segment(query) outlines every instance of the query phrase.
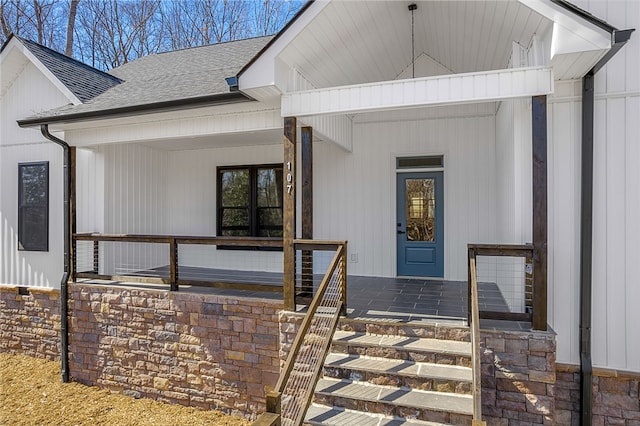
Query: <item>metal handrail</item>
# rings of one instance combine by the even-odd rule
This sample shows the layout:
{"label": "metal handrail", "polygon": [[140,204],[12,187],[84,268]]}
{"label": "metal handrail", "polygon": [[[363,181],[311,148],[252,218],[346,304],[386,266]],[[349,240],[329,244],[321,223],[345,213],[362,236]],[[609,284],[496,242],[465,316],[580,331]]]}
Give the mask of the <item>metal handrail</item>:
{"label": "metal handrail", "polygon": [[[333,244],[338,248],[300,326],[274,390],[267,393],[267,412],[262,414],[252,425],[256,426],[279,425],[301,425],[312,399],[314,388],[319,378],[339,317],[344,311],[346,304],[346,293],[342,290],[346,289],[346,242],[320,243],[325,247]],[[315,241],[297,241],[296,248],[308,249],[319,244]],[[296,377],[304,376],[302,389],[289,389],[296,380]],[[302,362],[301,351],[304,345],[304,353],[314,353],[313,357]],[[331,300],[330,305],[324,302]],[[306,363],[312,361],[312,366]]]}

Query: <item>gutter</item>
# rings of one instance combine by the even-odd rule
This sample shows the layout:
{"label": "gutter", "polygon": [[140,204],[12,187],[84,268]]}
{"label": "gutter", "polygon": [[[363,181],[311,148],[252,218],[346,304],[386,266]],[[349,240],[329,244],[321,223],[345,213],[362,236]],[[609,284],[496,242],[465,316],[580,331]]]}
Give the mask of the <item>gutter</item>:
{"label": "gutter", "polygon": [[71,273],[70,250],[72,237],[70,224],[71,214],[70,193],[71,195],[71,175],[70,171],[71,157],[71,150],[68,143],[49,133],[48,124],[42,124],[40,128],[42,135],[49,140],[61,146],[63,150],[63,180],[64,183],[63,206],[64,263],[64,270],[60,285],[61,290],[60,294],[61,334],[61,368],[62,382],[65,383],[69,382],[69,347],[68,343],[69,339],[68,324],[68,281]]}
{"label": "gutter", "polygon": [[233,92],[165,101],[148,104],[136,105],[120,107],[103,110],[81,112],[56,116],[29,118],[16,121],[20,127],[41,126],[51,124],[77,122],[98,119],[106,119],[161,112],[175,111],[210,106],[224,105],[234,103],[254,101],[254,99],[239,91],[233,91]]}
{"label": "gutter", "polygon": [[628,41],[634,29],[624,30],[612,29],[612,47],[607,53],[583,78],[582,99],[581,188],[580,271],[580,374],[581,378],[580,383],[580,424],[590,426],[592,421],[592,356],[591,339],[592,317],[592,251],[593,229],[593,172],[594,98],[594,76]]}

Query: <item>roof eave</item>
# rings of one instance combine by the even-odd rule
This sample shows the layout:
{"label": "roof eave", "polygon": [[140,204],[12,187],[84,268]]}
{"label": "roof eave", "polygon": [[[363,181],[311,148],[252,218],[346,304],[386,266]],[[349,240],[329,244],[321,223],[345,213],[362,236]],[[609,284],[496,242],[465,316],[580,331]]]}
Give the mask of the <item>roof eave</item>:
{"label": "roof eave", "polygon": [[21,127],[25,128],[39,126],[45,124],[60,124],[116,118],[127,116],[192,109],[204,107],[254,101],[254,99],[239,91],[233,92],[181,99],[158,102],[149,104],[120,107],[96,111],[92,111],[44,117],[30,118],[21,120],[17,120],[17,124]]}
{"label": "roof eave", "polygon": [[277,32],[275,36],[247,63],[240,69],[236,75],[236,78],[240,76],[260,57],[285,33],[289,30],[289,29],[306,11],[316,0],[308,0],[293,17],[293,18],[289,20],[281,30]]}

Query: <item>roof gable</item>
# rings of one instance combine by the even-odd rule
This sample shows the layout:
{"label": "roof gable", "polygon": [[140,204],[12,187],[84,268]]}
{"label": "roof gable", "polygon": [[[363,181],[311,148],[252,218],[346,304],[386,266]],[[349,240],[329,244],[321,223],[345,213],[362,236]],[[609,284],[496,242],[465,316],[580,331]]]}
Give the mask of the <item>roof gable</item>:
{"label": "roof gable", "polygon": [[[504,1],[500,0],[416,1],[417,9],[412,11],[402,2],[381,0],[373,2],[322,1],[312,4],[295,24],[285,30],[285,34],[240,74],[239,88],[255,98],[277,97],[282,93],[299,90],[296,80],[301,75],[313,88],[327,88],[381,81],[390,81],[406,74],[406,70],[415,68],[415,77],[431,76],[415,66],[419,57],[426,57],[453,73],[482,72],[509,68],[515,43],[532,53],[528,66],[551,64],[558,79],[578,78],[609,49],[611,36],[607,29],[593,23],[571,9],[541,0]],[[569,42],[560,32],[558,23],[581,36],[581,43]],[[561,61],[578,60],[582,67],[559,66]]]}
{"label": "roof gable", "polygon": [[53,83],[72,94],[71,100],[76,103],[85,102],[99,95],[120,82],[118,78],[91,67],[83,63],[32,41],[13,35],[3,47],[3,51],[13,39],[25,48],[23,52],[27,58],[33,62],[46,74],[57,81]]}

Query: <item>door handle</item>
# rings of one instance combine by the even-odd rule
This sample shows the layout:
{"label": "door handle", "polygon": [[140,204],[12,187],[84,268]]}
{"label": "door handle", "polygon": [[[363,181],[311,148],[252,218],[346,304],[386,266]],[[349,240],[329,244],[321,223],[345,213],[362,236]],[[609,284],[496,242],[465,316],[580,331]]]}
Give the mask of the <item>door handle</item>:
{"label": "door handle", "polygon": [[405,234],[406,232],[401,230],[397,230],[397,234]]}

